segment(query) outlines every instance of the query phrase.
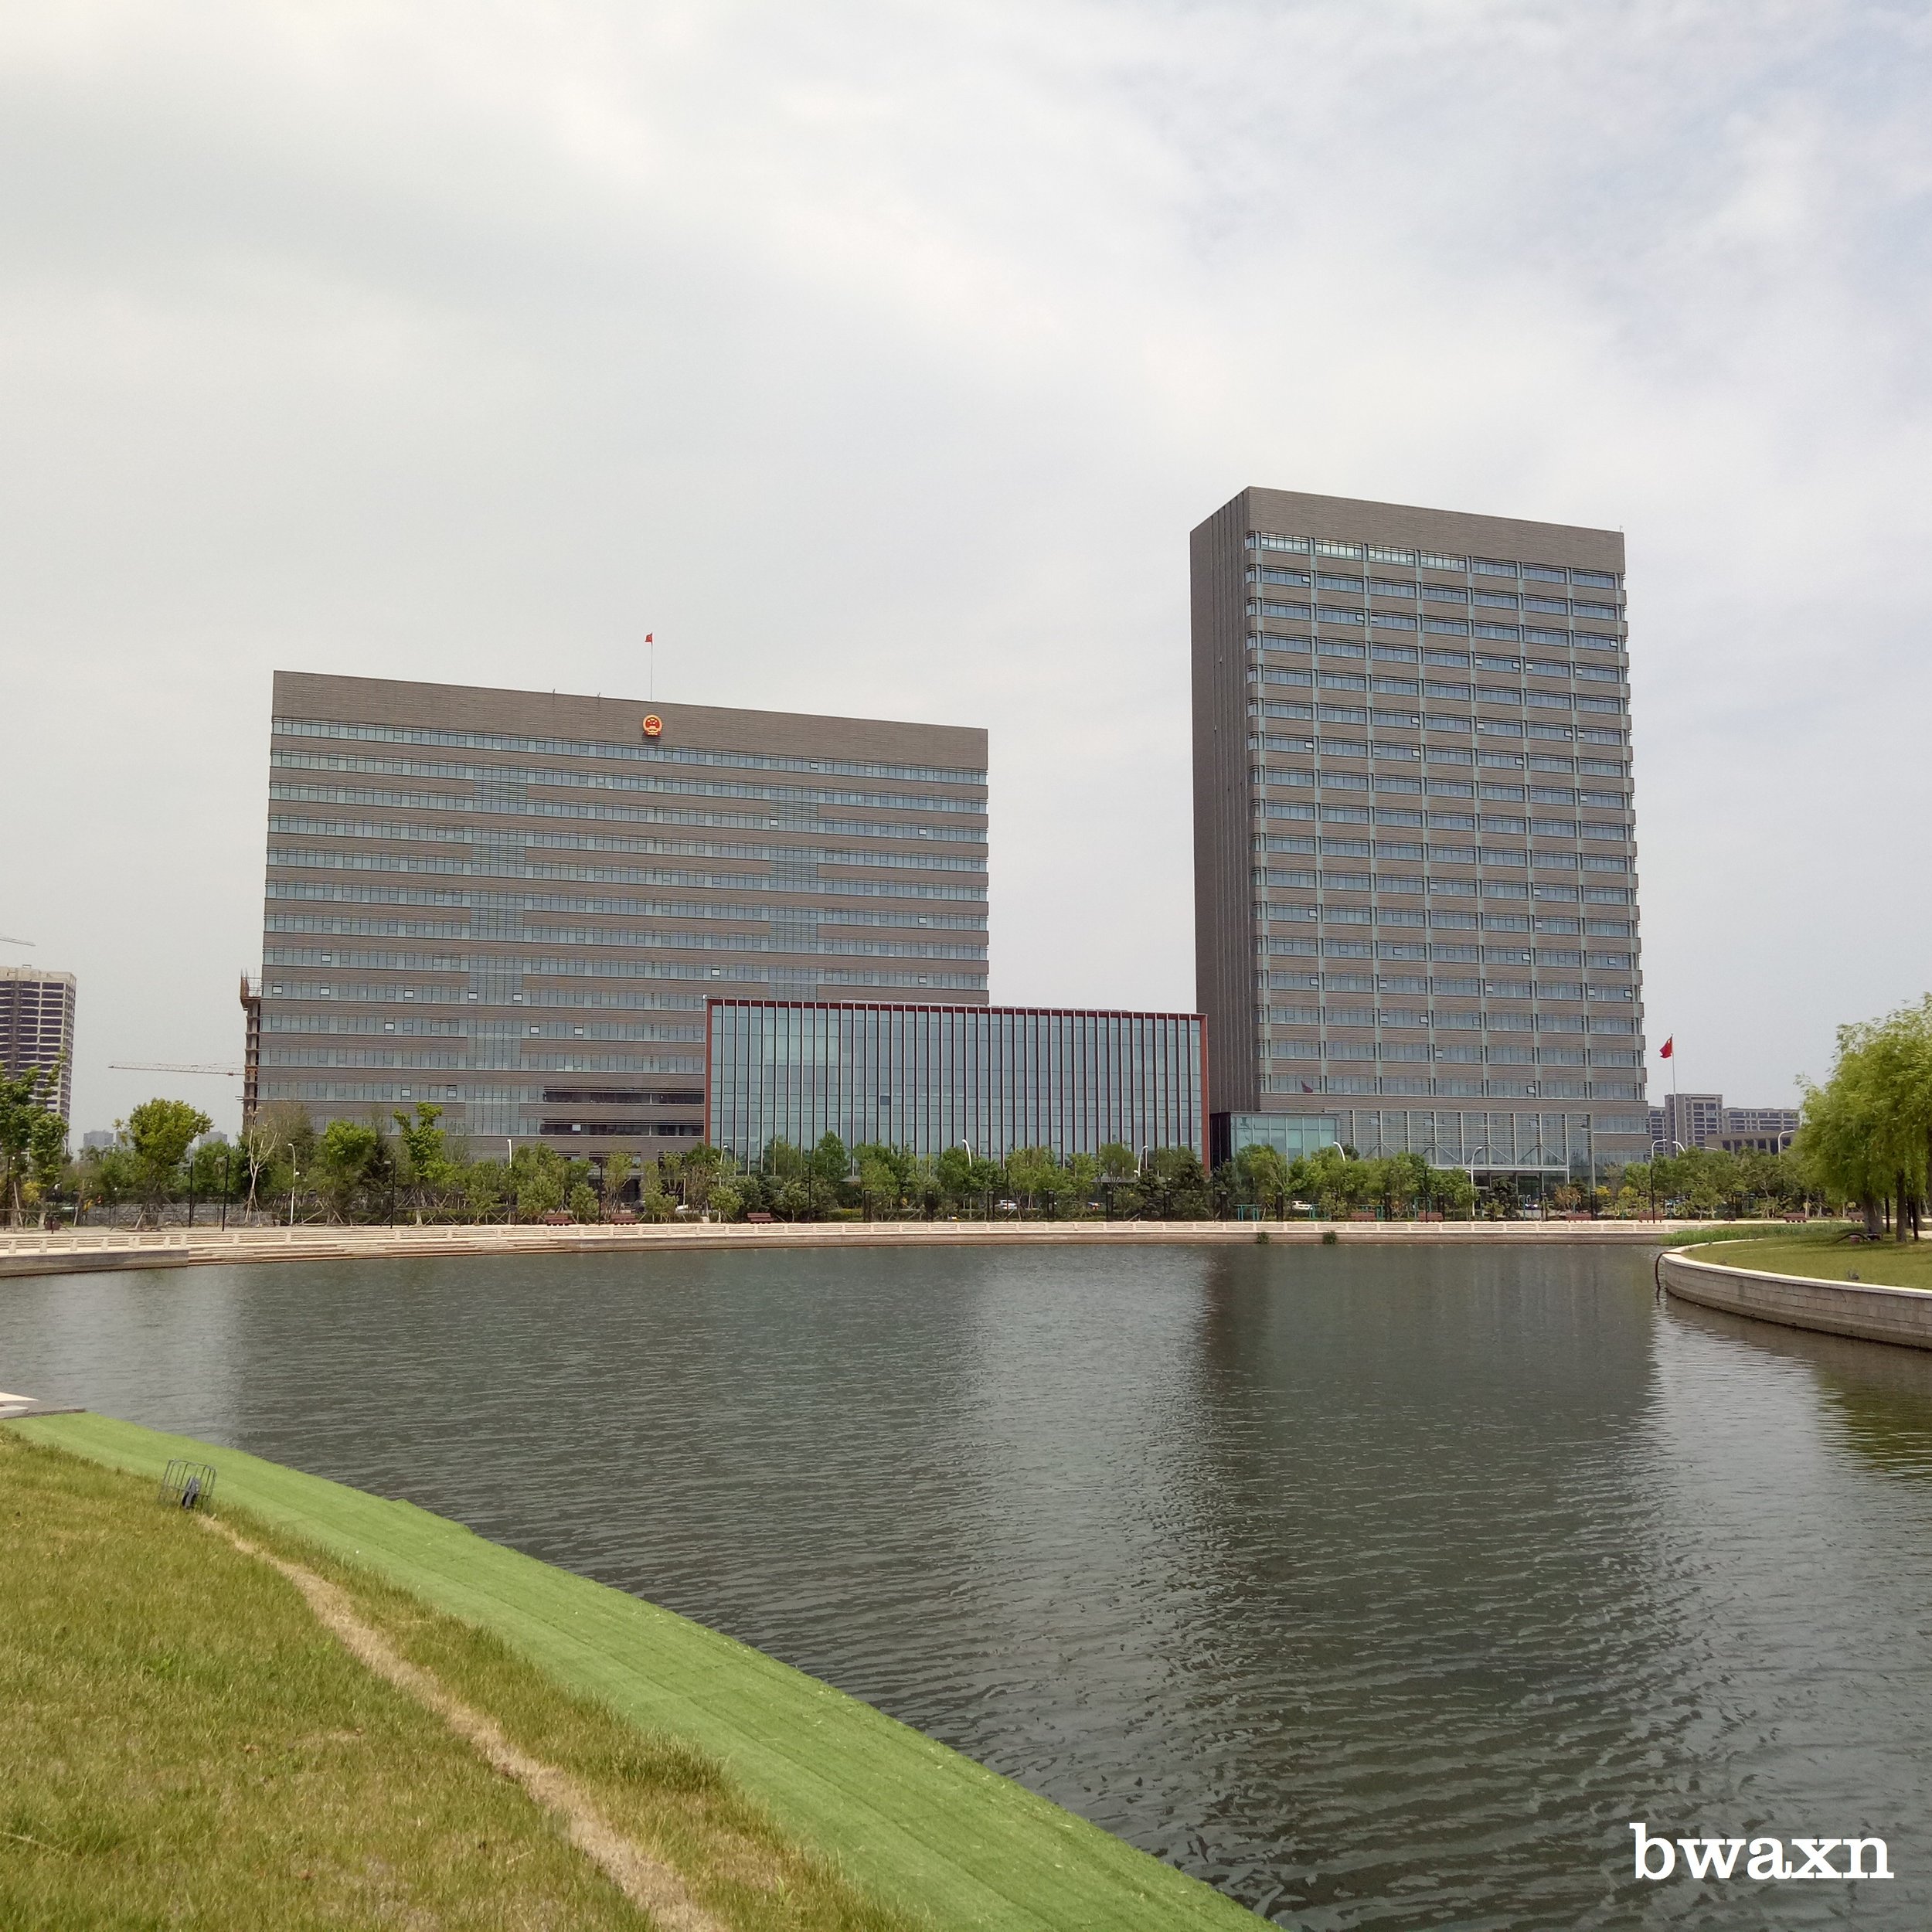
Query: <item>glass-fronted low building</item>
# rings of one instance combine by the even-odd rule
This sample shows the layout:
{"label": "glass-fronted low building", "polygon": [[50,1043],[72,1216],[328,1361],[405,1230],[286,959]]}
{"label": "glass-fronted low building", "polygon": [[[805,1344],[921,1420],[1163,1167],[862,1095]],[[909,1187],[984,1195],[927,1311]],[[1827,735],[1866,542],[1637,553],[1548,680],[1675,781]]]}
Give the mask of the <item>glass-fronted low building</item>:
{"label": "glass-fronted low building", "polygon": [[757,1163],[774,1139],[809,1148],[831,1131],[849,1147],[872,1142],[908,1147],[921,1156],[964,1145],[975,1155],[998,1160],[1022,1147],[1048,1146],[1060,1158],[1118,1142],[1136,1151],[1180,1147],[1207,1158],[1205,1022],[1199,1015],[956,1005],[808,1002],[713,998],[707,1005],[706,1138],[747,1163]]}

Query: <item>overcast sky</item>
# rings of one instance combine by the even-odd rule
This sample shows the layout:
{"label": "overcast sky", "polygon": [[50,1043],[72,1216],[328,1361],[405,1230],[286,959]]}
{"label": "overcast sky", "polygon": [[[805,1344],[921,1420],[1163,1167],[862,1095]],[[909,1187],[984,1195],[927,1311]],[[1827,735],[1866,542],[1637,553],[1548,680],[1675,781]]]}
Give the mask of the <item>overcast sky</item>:
{"label": "overcast sky", "polygon": [[0,11],[0,957],[80,975],[76,1134],[159,1089],[193,1095],[232,1128],[234,1083],[110,1072],[110,1061],[236,1061],[239,972],[259,966],[269,676],[278,667],[642,696],[642,635],[657,634],[658,697],[985,725],[992,737],[992,995],[998,1001],[1192,1005],[1186,532],[1247,484],[1621,528],[1628,533],[1648,1031],[1677,1036],[1683,1084],[1774,1104],[1828,1065],[1834,1026],[1916,996],[1930,984],[1927,624],[1930,17],[1923,6],[1649,3],[942,4],[118,5],[20,0]]}

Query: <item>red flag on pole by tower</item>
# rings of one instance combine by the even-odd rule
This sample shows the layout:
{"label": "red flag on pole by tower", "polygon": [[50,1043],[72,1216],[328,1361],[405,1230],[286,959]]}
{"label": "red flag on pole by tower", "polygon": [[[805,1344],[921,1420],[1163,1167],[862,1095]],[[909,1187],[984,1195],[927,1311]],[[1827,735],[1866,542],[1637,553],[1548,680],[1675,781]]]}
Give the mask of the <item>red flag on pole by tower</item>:
{"label": "red flag on pole by tower", "polygon": [[1660,1050],[1660,1058],[1668,1059],[1674,1057],[1674,1035],[1668,1038]]}

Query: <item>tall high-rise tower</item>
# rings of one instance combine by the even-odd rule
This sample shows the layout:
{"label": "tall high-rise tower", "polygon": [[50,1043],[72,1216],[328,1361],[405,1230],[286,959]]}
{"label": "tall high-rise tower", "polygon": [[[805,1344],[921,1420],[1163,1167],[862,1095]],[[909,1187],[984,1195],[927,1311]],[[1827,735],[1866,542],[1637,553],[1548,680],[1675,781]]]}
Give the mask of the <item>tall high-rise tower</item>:
{"label": "tall high-rise tower", "polygon": [[1619,532],[1250,488],[1194,529],[1191,553],[1198,1005],[1207,1015],[1217,1153],[1266,1141],[1291,1154],[1338,1141],[1366,1155],[1409,1149],[1479,1175],[1581,1178],[1648,1154],[1622,536]]}
{"label": "tall high-rise tower", "polygon": [[24,967],[0,968],[0,1071],[15,1077],[31,1068],[60,1069],[52,1100],[63,1121],[70,1119],[73,1060],[77,983],[73,974]]}

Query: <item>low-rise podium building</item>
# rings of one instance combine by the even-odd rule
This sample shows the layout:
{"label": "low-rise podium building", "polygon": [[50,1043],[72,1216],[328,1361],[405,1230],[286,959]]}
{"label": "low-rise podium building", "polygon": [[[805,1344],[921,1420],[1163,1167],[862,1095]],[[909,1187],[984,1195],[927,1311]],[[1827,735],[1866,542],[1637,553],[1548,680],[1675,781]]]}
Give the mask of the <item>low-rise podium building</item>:
{"label": "low-rise podium building", "polygon": [[1207,1063],[1204,1023],[1199,1015],[962,1005],[798,1002],[719,998],[708,1005],[706,1139],[753,1166],[775,1139],[808,1148],[831,1131],[850,1147],[872,1142],[906,1148],[920,1156],[963,1145],[975,1155],[999,1160],[1022,1148],[1049,1147],[1060,1159],[1119,1143],[1136,1153],[1179,1147],[1207,1159]]}

